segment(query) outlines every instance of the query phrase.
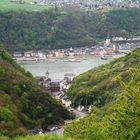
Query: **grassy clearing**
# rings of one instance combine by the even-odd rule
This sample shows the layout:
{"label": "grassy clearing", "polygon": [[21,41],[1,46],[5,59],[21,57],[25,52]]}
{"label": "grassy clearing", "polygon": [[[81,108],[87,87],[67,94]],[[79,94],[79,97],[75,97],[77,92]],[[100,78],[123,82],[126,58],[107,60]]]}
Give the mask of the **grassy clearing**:
{"label": "grassy clearing", "polygon": [[33,0],[24,0],[24,3],[22,4],[19,3],[19,0],[0,0],[0,11],[36,11],[49,10],[47,9],[51,7],[48,6],[46,6],[36,5],[31,4],[29,3]]}

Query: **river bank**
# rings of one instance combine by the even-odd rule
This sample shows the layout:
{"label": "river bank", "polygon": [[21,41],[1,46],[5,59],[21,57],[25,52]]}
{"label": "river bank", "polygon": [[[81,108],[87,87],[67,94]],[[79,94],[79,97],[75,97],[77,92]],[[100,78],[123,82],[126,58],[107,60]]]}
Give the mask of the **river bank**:
{"label": "river bank", "polygon": [[109,63],[112,59],[103,60],[102,61],[100,57],[89,56],[85,56],[83,57],[73,57],[73,59],[80,60],[80,62],[63,62],[69,58],[62,58],[55,60],[57,59],[48,59],[47,61],[38,63],[30,62],[24,62],[20,64],[26,70],[30,71],[35,77],[38,76],[42,76],[46,75],[47,70],[49,73],[49,77],[53,80],[59,79],[63,79],[66,72],[67,73],[73,73],[77,76],[95,67],[97,67],[103,64]]}

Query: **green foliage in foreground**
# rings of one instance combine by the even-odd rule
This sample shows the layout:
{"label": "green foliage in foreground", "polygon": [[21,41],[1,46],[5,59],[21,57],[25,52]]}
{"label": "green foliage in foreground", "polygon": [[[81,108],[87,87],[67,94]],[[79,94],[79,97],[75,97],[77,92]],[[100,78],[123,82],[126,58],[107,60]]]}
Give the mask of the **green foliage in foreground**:
{"label": "green foliage in foreground", "polygon": [[71,99],[73,103],[73,105],[77,106],[82,104],[83,105],[87,106],[88,105],[93,105],[98,107],[102,107],[108,103],[109,103],[115,100],[121,91],[121,88],[119,83],[116,79],[116,76],[120,75],[121,76],[122,76],[125,81],[128,81],[129,77],[128,72],[129,68],[140,68],[140,49],[136,49],[131,53],[126,56],[113,61],[111,63],[103,65],[97,68],[92,69],[85,73],[80,75],[81,76],[76,77],[67,93],[68,95]]}
{"label": "green foliage in foreground", "polygon": [[115,105],[109,107],[108,109],[113,111],[106,115],[101,119],[99,120],[96,119],[97,115],[98,114],[93,113],[87,117],[79,121],[75,122],[71,125],[67,126],[66,130],[65,131],[65,135],[76,139],[77,140],[128,140],[139,140],[140,138],[140,69],[136,70],[134,69],[129,72],[131,79],[129,82],[125,83],[119,78],[119,80],[121,84],[123,90],[121,95],[118,99]]}
{"label": "green foliage in foreground", "polygon": [[42,87],[40,87],[36,81],[29,72],[27,72],[17,64],[16,63],[11,57],[4,49],[0,48],[0,136],[2,135],[6,136],[25,135],[27,134],[27,129],[36,128],[34,127],[41,128],[47,129],[45,128],[50,124],[59,124],[63,123],[64,119],[69,119],[73,117],[68,111],[65,107],[62,106],[59,102],[52,98],[50,94],[45,92]]}
{"label": "green foliage in foreground", "polygon": [[0,42],[5,46],[7,50],[11,51],[15,51],[15,50],[19,51],[23,50],[40,49],[38,50],[45,49],[63,48],[76,47],[82,47],[95,45],[97,43],[108,37],[120,36],[125,37],[129,37],[140,36],[140,9],[121,9],[104,12],[105,11],[85,11],[80,9],[76,9],[72,8],[71,10],[66,9],[64,10],[60,9],[56,10],[52,9],[45,11],[34,12],[20,11],[12,11],[14,12],[9,11],[5,12],[6,11],[0,11]]}

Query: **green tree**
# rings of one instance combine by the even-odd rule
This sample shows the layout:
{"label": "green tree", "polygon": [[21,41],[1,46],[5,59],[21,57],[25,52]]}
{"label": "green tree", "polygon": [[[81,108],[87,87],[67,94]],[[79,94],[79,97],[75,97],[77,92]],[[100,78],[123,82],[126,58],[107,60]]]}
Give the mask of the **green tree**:
{"label": "green tree", "polygon": [[119,99],[119,101],[115,107],[114,111],[113,112],[110,116],[107,116],[107,133],[109,138],[116,140],[123,140],[121,139],[128,140],[136,140],[140,139],[140,100],[140,70],[132,69],[130,72],[131,79],[129,83],[125,84],[121,79],[119,80],[121,84],[124,91],[124,92],[123,96]]}
{"label": "green tree", "polygon": [[14,116],[12,112],[7,108],[3,107],[0,107],[0,122],[5,121],[11,121],[12,120]]}

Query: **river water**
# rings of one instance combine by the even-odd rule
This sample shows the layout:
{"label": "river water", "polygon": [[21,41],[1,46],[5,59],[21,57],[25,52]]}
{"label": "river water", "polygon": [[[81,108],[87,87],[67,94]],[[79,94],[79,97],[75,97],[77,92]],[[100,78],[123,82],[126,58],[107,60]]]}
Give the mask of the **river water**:
{"label": "river water", "polygon": [[73,73],[77,76],[82,73],[87,71],[93,68],[109,62],[112,60],[101,60],[101,58],[100,57],[86,56],[82,56],[84,57],[74,58],[75,59],[79,61],[77,62],[65,62],[66,60],[70,60],[70,58],[52,59],[48,59],[47,61],[43,62],[35,63],[37,62],[27,62],[21,63],[21,66],[25,68],[26,70],[30,71],[33,75],[34,76],[43,76],[48,70],[49,74],[49,77],[53,80],[59,79],[63,79],[65,74],[68,73]]}

